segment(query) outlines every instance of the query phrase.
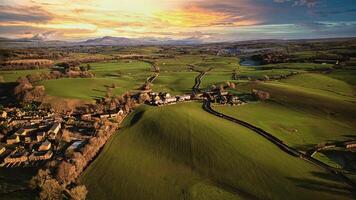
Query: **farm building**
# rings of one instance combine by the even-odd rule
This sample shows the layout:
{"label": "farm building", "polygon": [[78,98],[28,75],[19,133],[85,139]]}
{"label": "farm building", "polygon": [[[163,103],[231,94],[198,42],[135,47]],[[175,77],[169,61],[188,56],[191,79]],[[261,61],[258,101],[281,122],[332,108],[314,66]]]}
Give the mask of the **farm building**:
{"label": "farm building", "polygon": [[16,144],[20,142],[20,140],[19,136],[14,134],[15,135],[13,135],[8,138],[7,137],[6,143],[11,145],[12,144]]}
{"label": "farm building", "polygon": [[43,152],[34,152],[28,157],[29,161],[35,161],[46,160],[50,159],[53,155],[53,152],[51,151],[47,151]]}
{"label": "farm building", "polygon": [[43,142],[42,142],[38,149],[38,151],[46,151],[50,149],[51,147],[51,143],[47,140]]}

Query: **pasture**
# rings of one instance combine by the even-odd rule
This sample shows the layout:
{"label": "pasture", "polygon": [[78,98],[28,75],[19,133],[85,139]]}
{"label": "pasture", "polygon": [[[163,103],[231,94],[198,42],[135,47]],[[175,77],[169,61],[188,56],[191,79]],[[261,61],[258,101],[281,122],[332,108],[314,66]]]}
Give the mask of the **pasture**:
{"label": "pasture", "polygon": [[335,177],[315,166],[298,158],[290,156],[257,134],[245,128],[211,115],[202,110],[200,103],[185,103],[176,105],[161,107],[142,106],[135,110],[125,121],[121,130],[111,138],[99,156],[84,173],[80,180],[89,188],[89,199],[248,199],[352,199],[351,194],[345,188],[346,186]]}

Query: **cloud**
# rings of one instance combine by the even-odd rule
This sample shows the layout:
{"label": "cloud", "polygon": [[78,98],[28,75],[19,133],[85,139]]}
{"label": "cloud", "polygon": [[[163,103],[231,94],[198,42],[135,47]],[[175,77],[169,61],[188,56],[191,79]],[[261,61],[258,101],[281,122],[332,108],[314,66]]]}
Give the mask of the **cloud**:
{"label": "cloud", "polygon": [[282,3],[289,2],[293,2],[293,6],[306,6],[310,8],[311,8],[317,5],[319,0],[272,0],[276,3]]}
{"label": "cloud", "polygon": [[52,18],[51,14],[48,12],[39,7],[35,6],[24,6],[18,7],[6,6],[0,5],[0,21],[3,22],[25,22],[44,23],[50,21]]}

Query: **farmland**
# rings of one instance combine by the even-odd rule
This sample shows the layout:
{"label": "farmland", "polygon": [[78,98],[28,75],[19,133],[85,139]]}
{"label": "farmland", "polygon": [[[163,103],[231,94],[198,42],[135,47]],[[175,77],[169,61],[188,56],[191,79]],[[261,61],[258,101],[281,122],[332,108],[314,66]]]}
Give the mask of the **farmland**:
{"label": "farmland", "polygon": [[[88,190],[87,199],[297,199],[355,199],[355,168],[356,110],[356,90],[354,58],[352,47],[354,40],[348,46],[342,42],[331,45],[312,41],[287,41],[274,44],[268,41],[231,44],[216,44],[177,46],[95,46],[53,47],[46,49],[35,49],[31,55],[27,55],[25,50],[13,49],[14,60],[30,59],[39,57],[53,61],[53,66],[44,69],[22,70],[0,70],[0,120],[0,143],[4,143],[7,149],[0,156],[2,163],[0,170],[2,197],[13,199],[30,199],[49,191],[58,190],[63,198],[70,199],[74,189]],[[52,145],[47,152],[53,151],[50,157],[40,162],[29,161],[29,156],[35,153],[43,142],[36,137],[47,132],[46,140]],[[45,179],[53,184],[58,184],[59,188],[47,188],[39,182],[34,191],[28,187],[31,177],[40,169],[48,169]],[[49,138],[53,125],[60,126],[56,137]],[[24,152],[21,157],[14,157],[17,152]],[[21,172],[25,172],[19,176],[12,175]]]}
{"label": "farmland", "polygon": [[[286,154],[261,137],[246,129],[210,115],[201,110],[200,104],[190,103],[158,108],[151,108],[145,105],[139,108],[127,118],[120,132],[111,139],[100,155],[84,174],[81,180],[89,189],[89,199],[114,199],[118,198],[153,199],[180,199],[184,198],[193,199],[233,199],[258,198],[285,199],[286,195],[291,199],[303,199],[314,198],[331,199],[338,198],[347,199],[351,198],[350,194],[343,189],[342,183],[315,166]],[[277,187],[282,184],[286,187]],[[210,195],[205,195],[208,191]]]}

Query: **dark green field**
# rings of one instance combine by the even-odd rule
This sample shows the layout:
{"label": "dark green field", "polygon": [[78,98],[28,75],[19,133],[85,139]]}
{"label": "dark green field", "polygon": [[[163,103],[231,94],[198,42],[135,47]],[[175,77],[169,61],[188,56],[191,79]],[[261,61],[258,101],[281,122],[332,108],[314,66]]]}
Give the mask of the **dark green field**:
{"label": "dark green field", "polygon": [[202,110],[200,103],[186,103],[164,107],[158,107],[141,106],[125,120],[123,128],[108,142],[103,151],[90,167],[85,172],[81,180],[89,189],[89,199],[352,199],[351,194],[345,189],[345,185],[337,178],[327,173],[320,168],[298,158],[290,156],[254,132],[209,114]]}

